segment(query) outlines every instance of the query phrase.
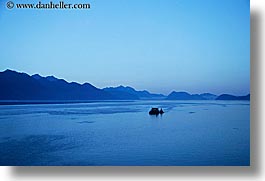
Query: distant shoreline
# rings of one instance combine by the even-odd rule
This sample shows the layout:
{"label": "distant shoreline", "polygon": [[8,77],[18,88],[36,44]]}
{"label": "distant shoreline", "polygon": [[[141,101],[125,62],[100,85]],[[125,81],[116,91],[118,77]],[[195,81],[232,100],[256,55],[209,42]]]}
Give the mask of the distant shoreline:
{"label": "distant shoreline", "polygon": [[201,101],[205,102],[220,101],[231,101],[250,102],[250,100],[75,100],[71,101],[65,100],[59,100],[55,101],[51,100],[44,101],[46,100],[35,100],[37,101],[31,100],[20,100],[22,101],[16,100],[0,100],[0,106],[9,105],[38,105],[45,104],[43,105],[54,104],[81,104],[90,103],[109,102],[135,102],[144,101],[155,102],[159,101],[163,102],[174,101],[174,102],[179,101],[187,102],[194,101]]}
{"label": "distant shoreline", "polygon": [[63,79],[59,79],[53,76],[43,77],[37,74],[31,75],[26,74],[7,69],[3,72],[0,72],[0,83],[1,89],[0,100],[6,104],[14,104],[12,100],[19,101],[19,105],[26,100],[24,104],[29,104],[29,102],[36,104],[49,104],[46,102],[59,103],[77,103],[91,101],[103,101],[110,100],[108,101],[149,100],[250,100],[250,94],[244,95],[242,96],[227,94],[216,95],[208,92],[198,94],[194,94],[184,91],[177,91],[173,90],[169,95],[165,95],[157,93],[152,93],[147,90],[137,90],[133,87],[121,85],[117,87],[98,88],[89,83],[80,84],[76,82],[68,82]]}

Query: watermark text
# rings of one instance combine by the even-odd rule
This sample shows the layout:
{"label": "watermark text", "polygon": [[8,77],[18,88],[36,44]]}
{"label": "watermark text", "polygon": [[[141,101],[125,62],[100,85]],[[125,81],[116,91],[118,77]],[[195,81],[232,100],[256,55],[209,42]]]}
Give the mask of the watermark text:
{"label": "watermark text", "polygon": [[68,3],[63,2],[65,1],[61,1],[54,3],[56,2],[51,1],[48,3],[43,3],[40,1],[37,3],[14,3],[13,1],[9,1],[6,3],[6,7],[9,9],[56,9],[69,9],[67,10],[71,9],[75,10],[82,9],[90,9],[90,7],[91,7],[89,3],[74,3],[76,4]]}

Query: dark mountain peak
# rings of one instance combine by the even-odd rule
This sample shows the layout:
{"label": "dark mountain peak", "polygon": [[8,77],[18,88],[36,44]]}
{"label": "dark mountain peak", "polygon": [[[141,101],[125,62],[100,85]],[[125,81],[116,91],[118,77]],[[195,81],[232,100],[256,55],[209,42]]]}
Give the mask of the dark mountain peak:
{"label": "dark mountain peak", "polygon": [[126,89],[133,92],[133,91],[137,91],[135,89],[129,86],[126,86],[125,89]]}
{"label": "dark mountain peak", "polygon": [[33,78],[37,80],[39,80],[46,81],[44,80],[52,82],[60,81],[65,83],[69,83],[63,79],[59,79],[54,76],[50,75],[52,76],[48,76],[44,77],[38,74],[35,74],[31,76]]}
{"label": "dark mountain peak", "polygon": [[4,73],[17,72],[15,71],[10,69],[6,69],[6,70],[2,72]]}
{"label": "dark mountain peak", "polygon": [[63,79],[58,79],[53,76],[43,77],[37,74],[31,76],[25,73],[20,73],[13,71],[8,70],[4,72],[0,72],[0,83],[1,89],[0,100],[110,100],[115,99],[115,97],[89,84],[85,84],[85,87],[79,84],[74,82],[70,83],[67,82]]}
{"label": "dark mountain peak", "polygon": [[112,88],[125,88],[125,86],[121,85],[120,85],[116,87],[109,87]]}
{"label": "dark mountain peak", "polygon": [[125,86],[121,85],[117,87],[112,87],[119,90],[129,91],[134,92],[132,91],[137,91],[135,89],[129,86]]}
{"label": "dark mountain peak", "polygon": [[37,80],[44,78],[38,74],[33,74],[35,75],[30,76]]}
{"label": "dark mountain peak", "polygon": [[46,78],[46,79],[52,82],[60,80],[53,76],[48,76],[44,78]]}
{"label": "dark mountain peak", "polygon": [[107,92],[112,95],[118,99],[125,100],[138,100],[139,98],[135,93],[135,92],[130,91],[129,92],[127,88],[121,85],[117,87],[111,87],[103,88],[104,91]]}
{"label": "dark mountain peak", "polygon": [[87,89],[98,90],[104,91],[96,87],[89,83],[85,83],[81,85],[83,87]]}
{"label": "dark mountain peak", "polygon": [[[140,93],[145,95],[152,94],[150,92],[146,90],[141,90],[143,91],[137,91]],[[160,94],[159,93],[159,95],[160,95]]]}
{"label": "dark mountain peak", "polygon": [[103,90],[108,92],[117,97],[119,97],[123,99],[135,99],[156,100],[160,100],[165,98],[165,96],[161,94],[153,94],[145,90],[141,91],[138,91],[133,88],[129,86],[123,86],[121,85],[117,87],[108,87],[103,89]]}
{"label": "dark mountain peak", "polygon": [[180,91],[176,92],[177,91],[173,91],[168,95],[192,95],[184,91]]}
{"label": "dark mountain peak", "polygon": [[86,83],[82,84],[82,86],[93,86],[93,85],[89,83]]}
{"label": "dark mountain peak", "polygon": [[15,70],[6,69],[5,71],[1,72],[0,73],[5,76],[12,77],[16,77],[20,75],[22,75],[22,77],[28,77],[26,78],[31,77],[27,74],[22,72],[13,71]]}
{"label": "dark mountain peak", "polygon": [[187,92],[182,91],[178,92],[174,91],[170,93],[167,98],[169,100],[213,100],[217,97],[215,95],[206,93],[202,94],[190,94]]}
{"label": "dark mountain peak", "polygon": [[76,86],[81,86],[79,83],[75,82],[71,82],[68,84]]}
{"label": "dark mountain peak", "polygon": [[4,70],[6,71],[0,72],[0,73],[7,74],[19,74],[19,72],[9,69]]}
{"label": "dark mountain peak", "polygon": [[137,91],[135,89],[129,86],[125,86],[122,85],[115,87],[107,87],[103,89],[110,90],[125,91],[133,92]]}
{"label": "dark mountain peak", "polygon": [[227,94],[223,94],[219,96],[215,99],[218,100],[250,100],[250,94],[248,94],[244,96],[238,96]]}
{"label": "dark mountain peak", "polygon": [[144,91],[139,91],[145,93],[150,93],[146,90],[142,90]]}

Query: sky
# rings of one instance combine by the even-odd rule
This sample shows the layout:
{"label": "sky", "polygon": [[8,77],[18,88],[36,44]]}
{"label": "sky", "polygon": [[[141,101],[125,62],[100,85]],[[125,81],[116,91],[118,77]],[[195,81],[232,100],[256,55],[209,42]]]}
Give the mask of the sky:
{"label": "sky", "polygon": [[[69,82],[73,81],[81,83],[88,82],[99,88],[122,85],[131,86],[139,90],[146,90],[156,93],[168,94],[172,91],[187,91],[191,93],[198,93],[209,92],[217,94],[227,93],[238,95],[248,94],[250,90],[250,9],[248,0],[130,0],[80,0],[76,1],[64,0],[65,3],[77,2],[82,3],[90,3],[91,7],[89,10],[42,10],[14,9],[10,10],[5,7],[5,1],[0,1],[0,72],[9,69],[27,73],[31,75],[37,73],[43,76],[53,75],[59,78],[63,78]],[[26,1],[13,0],[14,4]],[[39,3],[35,0],[28,0],[29,3]],[[51,1],[41,0],[42,3]]]}

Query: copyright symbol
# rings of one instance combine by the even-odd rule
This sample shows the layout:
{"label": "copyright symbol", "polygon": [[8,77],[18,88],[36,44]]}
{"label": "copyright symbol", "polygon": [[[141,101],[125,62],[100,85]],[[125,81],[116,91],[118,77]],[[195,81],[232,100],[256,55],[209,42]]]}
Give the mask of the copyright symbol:
{"label": "copyright symbol", "polygon": [[10,1],[6,3],[6,7],[9,9],[12,9],[14,7],[14,3],[11,1]]}

